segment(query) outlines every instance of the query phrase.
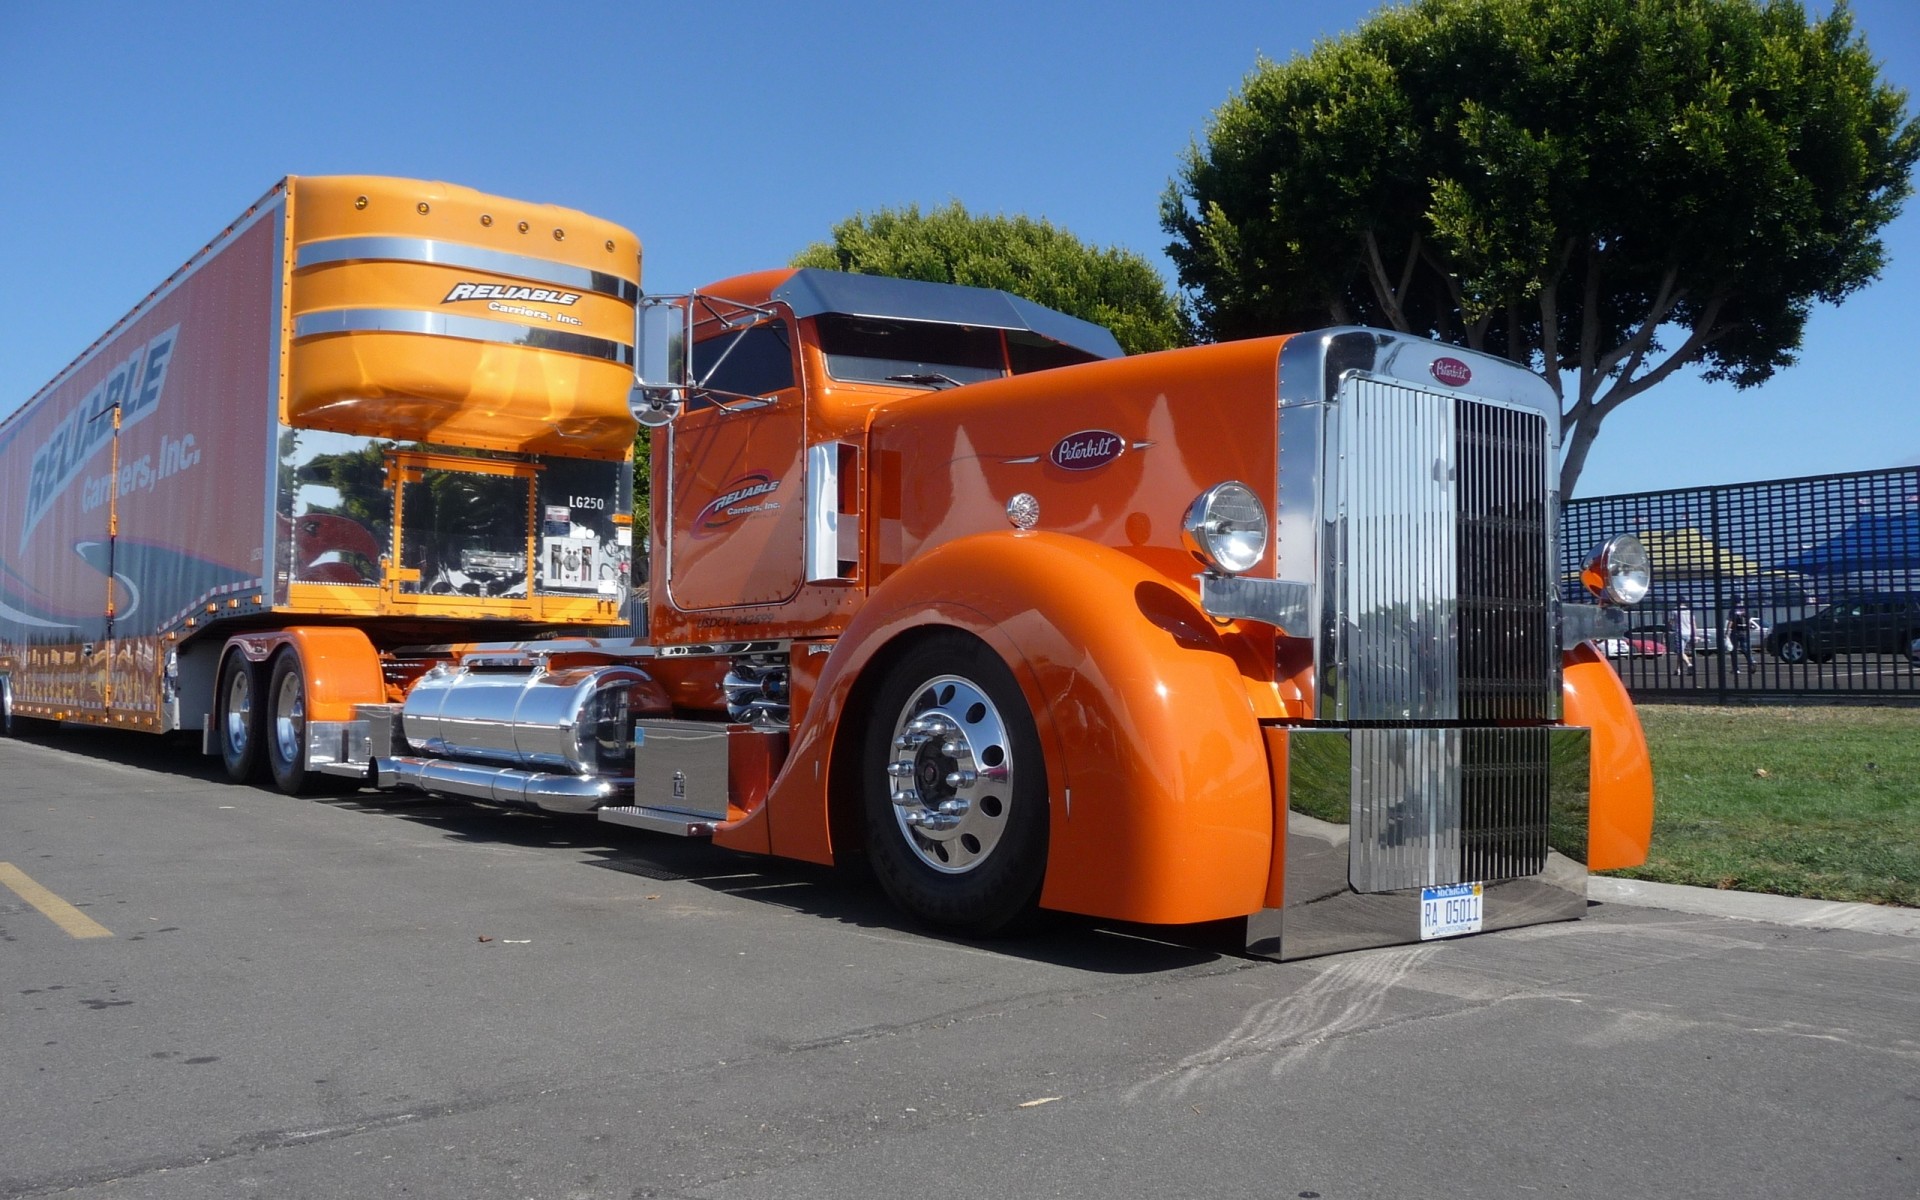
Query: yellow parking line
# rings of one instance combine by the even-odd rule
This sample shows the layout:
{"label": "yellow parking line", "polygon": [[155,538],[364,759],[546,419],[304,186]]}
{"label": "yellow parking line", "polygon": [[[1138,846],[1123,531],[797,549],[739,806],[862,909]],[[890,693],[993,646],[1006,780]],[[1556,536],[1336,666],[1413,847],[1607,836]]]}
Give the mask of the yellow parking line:
{"label": "yellow parking line", "polygon": [[90,918],[73,906],[29,877],[10,863],[0,862],[0,885],[4,885],[46,916],[71,936],[77,938],[113,937],[112,932]]}

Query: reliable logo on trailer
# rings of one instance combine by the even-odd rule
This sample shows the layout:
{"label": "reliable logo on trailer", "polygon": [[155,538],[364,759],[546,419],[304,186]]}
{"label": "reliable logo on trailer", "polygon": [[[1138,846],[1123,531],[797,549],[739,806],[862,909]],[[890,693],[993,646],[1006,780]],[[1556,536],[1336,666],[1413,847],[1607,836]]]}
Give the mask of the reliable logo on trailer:
{"label": "reliable logo on trailer", "polygon": [[1054,466],[1073,471],[1093,470],[1108,465],[1123,455],[1128,448],[1125,440],[1118,434],[1103,430],[1084,430],[1067,435],[1058,441],[1049,453],[1048,459]]}
{"label": "reliable logo on trailer", "polygon": [[551,303],[570,307],[581,298],[581,294],[542,288],[520,286],[462,282],[453,286],[441,303],[445,304],[462,301],[481,300]]}
{"label": "reliable logo on trailer", "polygon": [[782,481],[763,471],[752,471],[725,485],[726,490],[703,507],[695,516],[692,523],[695,534],[719,531],[739,520],[758,512],[779,510],[779,501],[762,499],[777,491]]}
{"label": "reliable logo on trailer", "polygon": [[1437,381],[1451,387],[1462,387],[1471,381],[1472,373],[1467,364],[1459,359],[1448,356],[1436,359],[1430,365],[1430,372]]}
{"label": "reliable logo on trailer", "polygon": [[72,409],[32,455],[20,542],[23,550],[34,528],[84,469],[111,440],[115,425],[108,413],[117,408],[120,413],[119,425],[122,433],[149,415],[161,400],[179,330],[177,323],[130,353]]}

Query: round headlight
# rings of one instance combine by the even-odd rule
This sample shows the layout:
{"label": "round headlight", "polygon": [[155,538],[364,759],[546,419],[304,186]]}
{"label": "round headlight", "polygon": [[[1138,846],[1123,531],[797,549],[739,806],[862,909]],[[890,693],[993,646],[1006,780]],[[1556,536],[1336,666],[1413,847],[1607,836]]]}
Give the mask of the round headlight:
{"label": "round headlight", "polygon": [[1182,524],[1187,548],[1206,566],[1226,574],[1240,574],[1252,568],[1264,554],[1268,536],[1268,518],[1258,498],[1250,488],[1236,480],[1215,485],[1198,497],[1189,508]]}
{"label": "round headlight", "polygon": [[1650,588],[1650,559],[1638,537],[1624,533],[1609,540],[1594,550],[1582,571],[1582,582],[1601,602],[1629,606],[1644,600]]}

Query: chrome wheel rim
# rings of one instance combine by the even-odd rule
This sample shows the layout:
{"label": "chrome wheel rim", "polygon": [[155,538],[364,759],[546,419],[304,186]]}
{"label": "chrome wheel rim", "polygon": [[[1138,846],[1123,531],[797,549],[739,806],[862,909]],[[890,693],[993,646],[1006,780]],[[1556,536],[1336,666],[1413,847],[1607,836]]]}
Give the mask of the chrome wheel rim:
{"label": "chrome wheel rim", "polygon": [[1797,663],[1803,661],[1806,656],[1804,647],[1800,642],[1790,640],[1781,645],[1779,657],[1789,663]]}
{"label": "chrome wheel rim", "polygon": [[226,699],[226,729],[227,749],[235,759],[247,753],[252,720],[254,693],[250,668],[243,666],[231,676]]}
{"label": "chrome wheel rim", "polygon": [[979,867],[992,855],[1005,832],[1011,805],[1014,765],[1006,726],[994,703],[978,686],[963,677],[944,675],[926,682],[902,709],[895,724],[886,770],[897,829],[917,858],[931,869],[946,874],[964,874]]}
{"label": "chrome wheel rim", "polygon": [[298,763],[304,741],[304,702],[303,691],[298,675],[290,673],[282,677],[276,697],[274,712],[275,741],[280,761],[285,764]]}

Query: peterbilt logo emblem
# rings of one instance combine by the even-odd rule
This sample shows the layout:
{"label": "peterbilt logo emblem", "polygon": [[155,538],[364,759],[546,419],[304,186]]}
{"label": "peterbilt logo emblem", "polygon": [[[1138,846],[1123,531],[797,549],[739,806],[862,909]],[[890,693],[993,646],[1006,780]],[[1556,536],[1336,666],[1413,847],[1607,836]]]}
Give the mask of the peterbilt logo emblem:
{"label": "peterbilt logo emblem", "polygon": [[1453,357],[1442,357],[1433,361],[1430,367],[1430,372],[1437,381],[1448,386],[1457,387],[1466,385],[1472,379],[1471,370],[1465,362]]}
{"label": "peterbilt logo emblem", "polygon": [[1102,430],[1084,430],[1060,438],[1047,457],[1052,464],[1063,469],[1079,471],[1096,469],[1109,464],[1121,456],[1127,449],[1127,442],[1117,434]]}

